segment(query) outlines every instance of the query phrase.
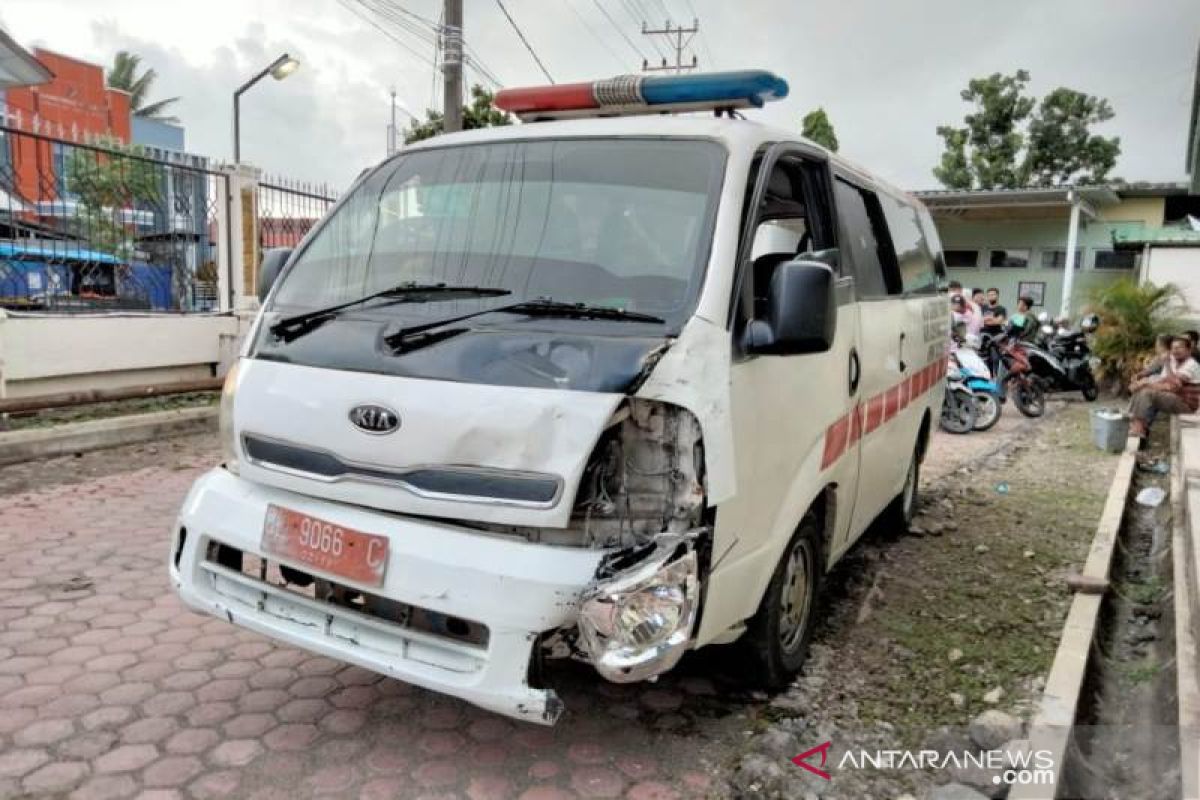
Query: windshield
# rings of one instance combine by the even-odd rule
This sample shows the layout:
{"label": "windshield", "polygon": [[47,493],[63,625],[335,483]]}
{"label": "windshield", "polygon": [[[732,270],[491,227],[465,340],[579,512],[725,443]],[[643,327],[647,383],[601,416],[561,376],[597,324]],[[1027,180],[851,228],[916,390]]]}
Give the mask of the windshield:
{"label": "windshield", "polygon": [[[512,292],[503,299],[457,297],[449,301],[356,307],[352,315],[411,324],[527,299],[544,298],[641,312],[665,319],[655,333],[676,331],[689,314],[703,276],[724,162],[724,148],[705,140],[622,139],[525,140],[413,151],[390,162],[361,183],[322,227],[285,275],[275,295],[272,310],[288,315],[349,301],[405,283],[494,287]],[[645,333],[646,323],[605,327],[606,334]],[[538,320],[537,325],[580,326],[588,323],[570,319]],[[478,322],[491,326],[505,323],[504,315],[489,315]]]}

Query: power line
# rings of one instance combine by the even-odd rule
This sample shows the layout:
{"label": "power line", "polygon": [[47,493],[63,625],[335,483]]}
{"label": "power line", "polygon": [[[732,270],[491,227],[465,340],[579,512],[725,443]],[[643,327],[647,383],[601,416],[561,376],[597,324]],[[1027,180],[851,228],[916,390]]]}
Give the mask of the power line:
{"label": "power line", "polygon": [[365,13],[356,7],[348,0],[339,0],[339,3],[352,13],[375,28],[390,39],[391,39],[424,63],[434,66],[433,62],[426,56],[416,51],[413,47],[389,30],[385,28]]}
{"label": "power line", "polygon": [[633,50],[642,61],[647,60],[645,55],[624,32],[604,7],[600,4],[599,0],[593,0],[593,2],[612,26]]}
{"label": "power line", "polygon": [[[645,28],[649,16],[645,12],[644,6],[639,2],[634,2],[634,0],[620,0],[622,6],[629,15],[636,28],[640,29]],[[652,47],[661,59],[666,59],[666,52],[662,50],[656,41],[652,39],[651,42]]]}
{"label": "power line", "polygon": [[569,7],[592,37],[596,39],[613,57],[623,70],[625,68],[624,63],[619,55],[609,46],[608,42],[595,31],[580,11],[576,8],[571,0],[565,0],[565,5]]}
{"label": "power line", "polygon": [[523,44],[546,77],[552,84],[556,83],[550,74],[503,3],[503,0],[496,0],[497,4],[520,39]]}

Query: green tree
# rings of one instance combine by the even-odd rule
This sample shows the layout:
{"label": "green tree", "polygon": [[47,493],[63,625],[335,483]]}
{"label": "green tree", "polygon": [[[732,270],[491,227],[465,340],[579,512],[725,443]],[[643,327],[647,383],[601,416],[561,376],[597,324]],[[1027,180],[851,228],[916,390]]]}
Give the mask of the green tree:
{"label": "green tree", "polygon": [[1186,305],[1181,291],[1173,284],[1156,285],[1149,283],[1141,283],[1131,278],[1123,278],[1106,286],[1097,287],[1091,294],[1091,310],[1100,316],[1101,324],[1093,341],[1093,352],[1100,360],[1100,377],[1122,389],[1127,387],[1132,376],[1142,365],[1144,358],[1152,352],[1158,334],[1178,331]]}
{"label": "green tree", "polygon": [[141,57],[126,51],[118,51],[115,56],[107,77],[108,87],[128,92],[131,97],[130,106],[136,116],[170,122],[179,122],[177,117],[165,115],[164,111],[170,106],[178,101],[180,97],[172,97],[147,104],[148,95],[158,76],[154,68],[146,68],[139,76],[138,71],[141,64]]}
{"label": "green tree", "polygon": [[834,152],[838,152],[839,144],[834,128],[822,106],[818,107],[804,116],[802,120],[802,136]]}
{"label": "green tree", "polygon": [[92,248],[126,260],[134,254],[133,227],[125,221],[125,210],[154,203],[159,199],[159,174],[154,163],[141,158],[141,148],[124,144],[113,138],[100,142],[100,149],[77,147],[70,149],[65,162],[65,188],[76,200],[75,214],[71,222],[74,232]]}
{"label": "green tree", "polygon": [[1076,182],[1085,184],[1102,182],[1114,166],[1121,150],[1119,137],[1107,138],[1090,132],[1090,126],[1113,119],[1114,114],[1107,100],[1060,86],[1042,99],[1028,127],[1029,145],[1023,169],[1028,183],[1041,186],[1050,186]]}
{"label": "green tree", "polygon": [[1010,76],[995,73],[985,78],[972,79],[960,94],[963,100],[974,105],[974,110],[964,117],[964,127],[938,126],[937,132],[947,146],[942,165],[934,169],[934,174],[946,187],[961,189],[975,188],[990,189],[1020,185],[1018,157],[1025,140],[1021,127],[1034,108],[1035,100],[1024,96],[1024,89],[1030,74],[1023,69]]}
{"label": "green tree", "polygon": [[1061,86],[1038,101],[1025,93],[1030,77],[1026,70],[1018,70],[1010,76],[999,73],[971,80],[959,96],[974,107],[964,118],[962,126],[942,125],[936,129],[945,147],[933,174],[946,187],[956,189],[987,189],[1061,185],[1071,183],[1094,183],[1104,181],[1120,153],[1119,139],[1091,134],[1091,126],[1110,120],[1114,115],[1108,101]]}
{"label": "green tree", "polygon": [[[486,90],[480,84],[471,87],[471,103],[463,108],[463,129],[473,129],[512,124],[512,117],[507,113],[494,107],[494,93]],[[422,122],[414,122],[404,133],[404,143],[411,143],[438,135],[443,132],[444,118],[442,113],[431,109],[426,111],[426,120]]]}

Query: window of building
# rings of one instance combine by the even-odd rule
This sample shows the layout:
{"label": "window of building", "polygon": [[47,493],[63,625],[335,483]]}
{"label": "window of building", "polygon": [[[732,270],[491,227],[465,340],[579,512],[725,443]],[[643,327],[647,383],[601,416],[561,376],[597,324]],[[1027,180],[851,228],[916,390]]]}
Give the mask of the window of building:
{"label": "window of building", "polygon": [[1023,269],[1029,267],[1030,249],[993,249],[989,251],[989,266],[996,269],[1003,268]]}
{"label": "window of building", "polygon": [[[1045,249],[1041,251],[1040,258],[1041,268],[1046,269],[1065,269],[1067,251],[1064,249]],[[1080,269],[1083,265],[1083,250],[1078,248],[1075,252],[1074,269]]]}
{"label": "window of building", "polygon": [[944,258],[947,268],[966,269],[973,269],[978,267],[979,263],[979,250],[971,249],[948,249],[943,252]]}
{"label": "window of building", "polygon": [[1125,250],[1095,250],[1094,268],[1100,270],[1130,270],[1135,268],[1137,263],[1137,251]]}

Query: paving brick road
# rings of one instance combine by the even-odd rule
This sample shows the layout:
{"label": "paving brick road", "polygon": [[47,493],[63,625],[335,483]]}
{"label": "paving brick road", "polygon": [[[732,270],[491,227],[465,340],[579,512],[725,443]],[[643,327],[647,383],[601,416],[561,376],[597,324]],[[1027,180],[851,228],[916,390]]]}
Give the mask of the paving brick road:
{"label": "paving brick road", "polygon": [[[713,797],[745,728],[739,698],[702,658],[656,684],[621,686],[605,683],[582,665],[560,666],[550,675],[569,711],[553,730],[516,722],[369,672],[282,645],[183,608],[168,587],[165,564],[168,530],[190,481],[217,459],[215,443],[205,436],[0,469],[0,797],[145,798],[450,797],[483,798]],[[938,437],[925,474],[934,476],[1011,435],[1020,425],[1015,416],[990,435]]]}

